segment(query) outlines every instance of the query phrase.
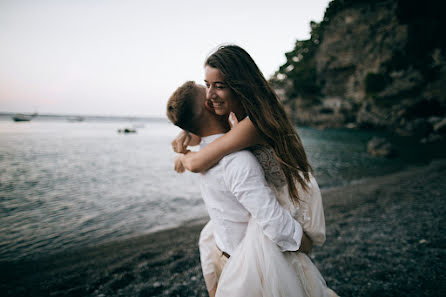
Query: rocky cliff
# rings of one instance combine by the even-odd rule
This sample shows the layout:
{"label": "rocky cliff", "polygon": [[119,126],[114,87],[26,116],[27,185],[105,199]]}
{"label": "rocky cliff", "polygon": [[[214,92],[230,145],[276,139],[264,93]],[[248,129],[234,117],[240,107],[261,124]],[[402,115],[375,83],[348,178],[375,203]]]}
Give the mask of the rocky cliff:
{"label": "rocky cliff", "polygon": [[311,22],[311,38],[307,40],[298,40],[293,51],[286,53],[287,61],[270,80],[280,95],[292,119],[301,124],[329,127],[343,127],[384,128],[405,135],[416,135],[425,142],[444,139],[446,108],[446,41],[442,34],[446,24],[442,15],[445,11],[442,1],[426,0],[422,2],[410,0],[334,0],[328,5],[322,23]]}

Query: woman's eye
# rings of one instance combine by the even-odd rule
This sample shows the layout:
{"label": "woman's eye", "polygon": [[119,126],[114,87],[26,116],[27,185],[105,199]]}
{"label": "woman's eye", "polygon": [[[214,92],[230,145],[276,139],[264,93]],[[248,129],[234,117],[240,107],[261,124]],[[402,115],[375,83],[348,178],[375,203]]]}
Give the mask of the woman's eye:
{"label": "woman's eye", "polygon": [[224,89],[225,87],[225,85],[216,85],[216,88],[219,89]]}

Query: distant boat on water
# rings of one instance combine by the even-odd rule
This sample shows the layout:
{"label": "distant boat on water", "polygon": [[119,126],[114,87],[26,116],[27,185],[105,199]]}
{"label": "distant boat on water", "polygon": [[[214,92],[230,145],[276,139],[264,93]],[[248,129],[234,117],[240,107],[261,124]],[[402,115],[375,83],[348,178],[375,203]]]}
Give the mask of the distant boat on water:
{"label": "distant boat on water", "polygon": [[81,122],[85,120],[85,118],[81,116],[76,116],[72,117],[69,117],[67,120],[70,122]]}
{"label": "distant boat on water", "polygon": [[20,114],[18,113],[13,116],[12,115],[12,119],[16,122],[25,122],[30,121],[35,117],[37,116],[37,113],[34,113],[30,115]]}
{"label": "distant boat on water", "polygon": [[137,133],[136,129],[128,128],[124,128],[122,129],[118,129],[118,133],[128,134],[129,133]]}

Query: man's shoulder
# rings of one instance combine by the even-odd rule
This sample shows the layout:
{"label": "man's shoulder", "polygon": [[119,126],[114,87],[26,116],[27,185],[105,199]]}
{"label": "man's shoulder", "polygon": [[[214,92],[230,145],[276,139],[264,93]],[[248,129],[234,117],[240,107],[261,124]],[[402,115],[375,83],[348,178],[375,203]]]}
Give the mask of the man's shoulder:
{"label": "man's shoulder", "polygon": [[261,167],[257,159],[253,153],[251,151],[247,150],[239,150],[241,151],[234,152],[230,154],[229,154],[222,159],[222,165],[227,169],[231,170],[232,171],[237,170],[257,169]]}
{"label": "man's shoulder", "polygon": [[250,162],[254,161],[257,162],[257,160],[253,153],[251,151],[244,149],[246,150],[243,150],[237,151],[227,155],[223,158],[226,162],[234,161],[235,160],[238,162]]}
{"label": "man's shoulder", "polygon": [[250,184],[256,184],[256,187],[260,187],[266,184],[264,173],[263,169],[259,162],[255,156],[251,151],[247,150],[243,150],[232,153],[226,156],[223,162],[224,173],[224,177],[227,184],[233,191],[235,186],[236,187],[243,185]]}

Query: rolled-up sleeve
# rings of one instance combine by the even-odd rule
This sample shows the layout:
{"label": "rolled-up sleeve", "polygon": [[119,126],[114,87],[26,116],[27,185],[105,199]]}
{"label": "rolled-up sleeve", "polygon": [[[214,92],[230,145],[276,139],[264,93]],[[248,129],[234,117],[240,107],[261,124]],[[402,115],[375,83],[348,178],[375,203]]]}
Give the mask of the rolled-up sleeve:
{"label": "rolled-up sleeve", "polygon": [[265,179],[263,169],[253,154],[247,151],[237,152],[237,157],[231,158],[225,167],[225,183],[238,200],[248,211],[254,219],[262,228],[265,235],[278,245],[282,251],[295,251],[299,249],[303,233],[301,225],[292,217],[288,210],[284,209],[279,203],[272,190],[269,188]]}

